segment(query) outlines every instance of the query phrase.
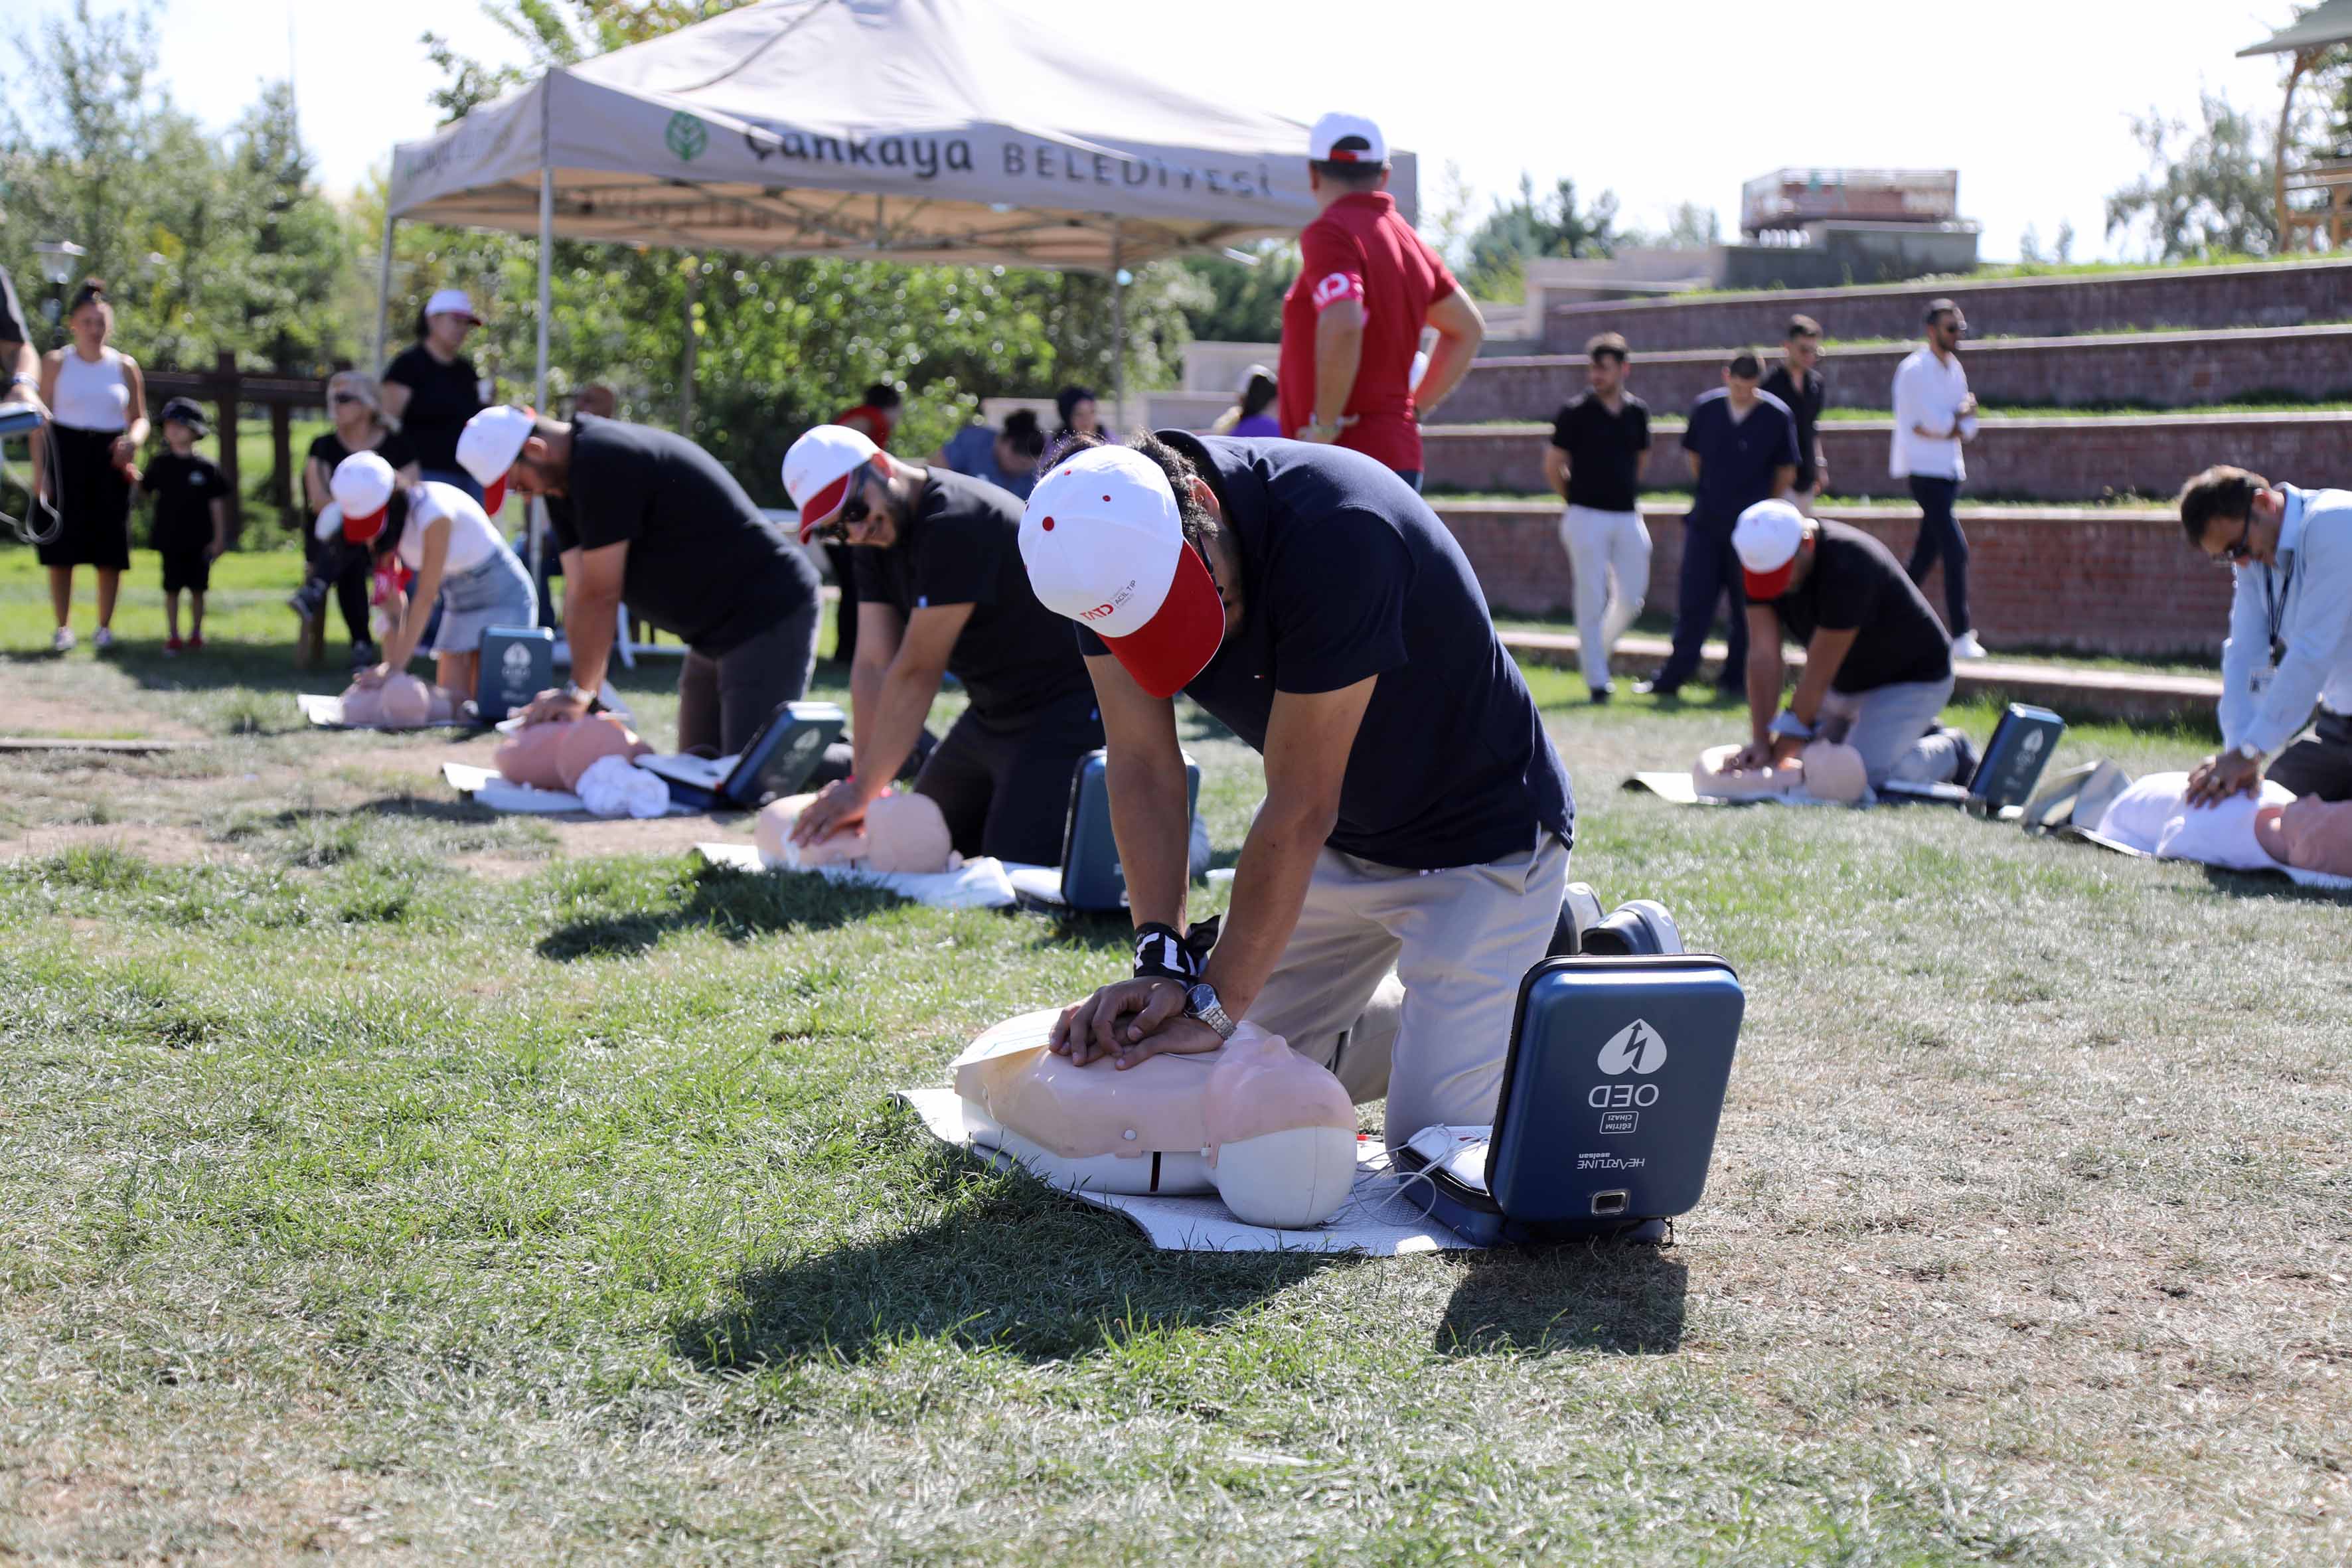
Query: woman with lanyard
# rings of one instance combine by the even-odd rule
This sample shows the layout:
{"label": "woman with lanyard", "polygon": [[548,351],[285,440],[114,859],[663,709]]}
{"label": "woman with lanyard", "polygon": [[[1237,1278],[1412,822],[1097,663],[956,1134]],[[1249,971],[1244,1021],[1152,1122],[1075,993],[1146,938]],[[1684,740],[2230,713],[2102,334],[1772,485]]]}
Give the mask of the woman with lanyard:
{"label": "woman with lanyard", "polygon": [[110,627],[121,572],[129,567],[131,497],[139,475],[133,460],[149,433],[142,376],[137,363],[107,344],[114,319],[103,282],[91,277],[73,295],[68,317],[71,346],[49,352],[41,359],[39,397],[52,410],[57,468],[47,480],[60,520],[56,536],[37,550],[39,562],[47,568],[56,626],[52,649],[62,654],[76,645],[69,623],[73,568],[83,563],[97,568],[99,623],[92,640],[94,649],[104,652],[115,645]]}
{"label": "woman with lanyard", "polygon": [[431,650],[436,658],[436,683],[459,700],[477,691],[480,642],[490,626],[530,626],[534,599],[528,574],[471,493],[436,479],[404,484],[381,452],[363,451],[345,458],[335,470],[330,489],[341,514],[342,538],[367,546],[377,573],[394,576],[397,566],[415,575],[404,595],[392,598],[394,621],[383,646],[383,661],[355,677],[361,686],[375,685],[404,669],[435,620]]}
{"label": "woman with lanyard", "polygon": [[[414,486],[423,478],[414,447],[404,434],[394,428],[384,416],[376,379],[359,370],[336,372],[327,382],[327,396],[333,426],[310,443],[302,469],[305,498],[314,519],[332,502],[331,477],[345,458],[363,450],[383,455],[402,484]],[[374,664],[380,657],[369,628],[370,563],[366,552],[331,538],[313,542],[311,574],[289,603],[307,623],[322,617],[329,591],[335,595],[351,642],[351,661],[355,668]]]}
{"label": "woman with lanyard", "polygon": [[418,315],[415,342],[393,360],[383,372],[381,402],[383,415],[412,443],[425,480],[456,486],[479,502],[481,490],[457,460],[457,442],[467,421],[485,406],[478,371],[461,351],[468,333],[482,323],[464,289],[444,289],[433,294]]}

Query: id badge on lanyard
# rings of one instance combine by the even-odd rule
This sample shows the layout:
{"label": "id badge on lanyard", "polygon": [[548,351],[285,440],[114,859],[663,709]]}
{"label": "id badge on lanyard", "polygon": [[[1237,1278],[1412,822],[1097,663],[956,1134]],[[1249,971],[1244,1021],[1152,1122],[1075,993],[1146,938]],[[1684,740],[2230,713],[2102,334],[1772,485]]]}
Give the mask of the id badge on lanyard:
{"label": "id badge on lanyard", "polygon": [[2261,697],[2267,692],[2288,649],[2281,633],[2285,609],[2294,586],[2294,567],[2292,562],[2274,596],[2273,591],[2273,569],[2265,564],[2263,571],[2263,588],[2269,639],[2267,662],[2254,672],[2250,680],[2250,689],[2254,696]]}

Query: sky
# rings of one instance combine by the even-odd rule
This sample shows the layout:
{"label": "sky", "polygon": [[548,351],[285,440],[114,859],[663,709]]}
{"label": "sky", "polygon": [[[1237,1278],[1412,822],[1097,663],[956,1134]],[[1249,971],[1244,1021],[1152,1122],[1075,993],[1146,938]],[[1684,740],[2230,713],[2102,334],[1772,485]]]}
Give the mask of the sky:
{"label": "sky", "polygon": [[[2135,113],[2194,119],[2200,90],[2220,90],[2267,123],[2276,117],[2282,77],[2276,60],[2232,58],[2291,17],[2289,0],[1990,0],[1931,6],[1894,0],[1484,0],[1454,9],[1415,0],[1355,0],[1342,7],[1296,0],[1092,0],[1076,8],[1097,47],[1125,43],[1166,61],[1171,78],[1307,120],[1335,107],[1371,114],[1394,145],[1422,155],[1423,217],[1435,206],[1447,163],[1456,164],[1482,208],[1531,174],[1539,191],[1570,176],[1584,195],[1614,190],[1624,223],[1659,228],[1677,201],[1712,205],[1733,236],[1743,180],[1784,166],[1958,168],[1962,214],[1981,222],[1987,258],[2011,258],[2029,223],[2047,244],[2071,221],[2080,259],[2120,253],[2104,234],[2104,198],[2146,167],[2129,132]],[[390,144],[430,133],[436,116],[425,95],[438,82],[417,36],[436,30],[474,56],[516,61],[522,51],[472,0],[236,0],[232,27],[218,6],[174,0],[160,15],[163,76],[178,104],[214,127],[229,124],[265,80],[294,72],[305,125],[330,190],[349,190],[387,165]],[[11,12],[58,15],[62,0],[10,0]]]}

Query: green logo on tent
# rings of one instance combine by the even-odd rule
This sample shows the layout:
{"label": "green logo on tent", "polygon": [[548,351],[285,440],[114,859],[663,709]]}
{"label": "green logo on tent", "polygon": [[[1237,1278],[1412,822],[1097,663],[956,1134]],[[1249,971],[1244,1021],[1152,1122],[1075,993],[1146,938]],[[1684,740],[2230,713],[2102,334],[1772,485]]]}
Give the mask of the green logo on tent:
{"label": "green logo on tent", "polygon": [[681,161],[691,162],[705,151],[709,139],[706,126],[698,118],[689,112],[678,111],[671,117],[665,130],[665,142],[671,152]]}

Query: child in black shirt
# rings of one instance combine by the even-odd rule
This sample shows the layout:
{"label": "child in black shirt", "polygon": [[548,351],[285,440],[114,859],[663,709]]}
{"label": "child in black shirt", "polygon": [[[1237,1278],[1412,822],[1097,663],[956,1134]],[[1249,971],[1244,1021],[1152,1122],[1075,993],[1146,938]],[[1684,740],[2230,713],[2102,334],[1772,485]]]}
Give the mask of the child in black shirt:
{"label": "child in black shirt", "polygon": [[[229,522],[228,489],[216,465],[194,451],[194,443],[208,432],[202,407],[183,396],[170,400],[163,410],[162,429],[169,451],[147,466],[140,486],[152,497],[152,543],[162,556],[167,621],[166,656],[203,649],[203,622],[211,561],[227,549]],[[179,596],[184,588],[191,597],[190,636],[184,644],[179,632]]]}

